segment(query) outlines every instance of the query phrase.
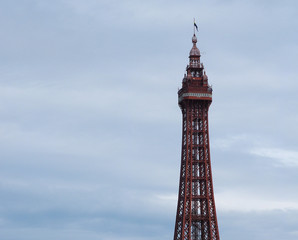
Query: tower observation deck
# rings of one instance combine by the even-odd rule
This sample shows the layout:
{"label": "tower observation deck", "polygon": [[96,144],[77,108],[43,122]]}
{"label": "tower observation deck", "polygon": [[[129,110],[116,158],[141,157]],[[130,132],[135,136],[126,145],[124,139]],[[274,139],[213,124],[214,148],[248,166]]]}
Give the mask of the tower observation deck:
{"label": "tower observation deck", "polygon": [[201,54],[196,45],[197,41],[195,33],[192,38],[193,46],[189,55],[189,62],[182,83],[182,87],[178,92],[178,103],[182,112],[182,141],[181,164],[179,189],[175,227],[174,240],[219,240],[219,234],[214,197],[210,155],[208,116],[209,107],[212,101],[212,89],[208,82],[208,78],[204,70],[204,66],[200,61]]}

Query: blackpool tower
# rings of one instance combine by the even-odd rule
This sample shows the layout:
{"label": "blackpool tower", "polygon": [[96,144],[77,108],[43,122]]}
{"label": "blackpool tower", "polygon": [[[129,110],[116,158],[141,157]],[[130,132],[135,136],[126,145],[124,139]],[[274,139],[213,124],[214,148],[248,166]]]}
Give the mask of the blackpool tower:
{"label": "blackpool tower", "polygon": [[212,100],[212,89],[208,82],[208,78],[204,70],[204,66],[200,61],[201,54],[196,45],[197,41],[195,33],[192,38],[193,47],[190,52],[189,60],[183,80],[182,87],[178,92],[178,102],[182,112],[182,141],[181,164],[179,189],[175,227],[174,240],[220,240],[219,235],[214,196],[211,166],[208,121],[208,110]]}

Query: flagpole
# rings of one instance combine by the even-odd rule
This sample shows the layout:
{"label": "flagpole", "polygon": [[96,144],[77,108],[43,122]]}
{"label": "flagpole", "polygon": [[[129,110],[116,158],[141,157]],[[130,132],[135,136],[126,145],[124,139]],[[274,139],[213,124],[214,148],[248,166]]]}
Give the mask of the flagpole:
{"label": "flagpole", "polygon": [[194,27],[193,25],[194,29],[194,36],[195,34],[195,17],[194,20]]}

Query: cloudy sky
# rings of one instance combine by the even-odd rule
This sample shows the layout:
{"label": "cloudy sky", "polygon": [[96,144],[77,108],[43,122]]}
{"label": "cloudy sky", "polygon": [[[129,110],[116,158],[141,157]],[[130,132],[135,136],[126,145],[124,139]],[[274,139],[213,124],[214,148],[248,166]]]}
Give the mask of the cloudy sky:
{"label": "cloudy sky", "polygon": [[177,102],[177,93],[187,64],[193,30],[193,17],[197,18],[199,27],[198,44],[214,95],[210,111],[211,154],[219,228],[221,240],[298,240],[298,63],[298,2],[294,0],[213,0],[203,1],[153,0],[149,1],[127,0],[0,0],[0,239],[7,240],[84,240],[164,240],[173,238],[180,165],[181,133],[181,115]]}

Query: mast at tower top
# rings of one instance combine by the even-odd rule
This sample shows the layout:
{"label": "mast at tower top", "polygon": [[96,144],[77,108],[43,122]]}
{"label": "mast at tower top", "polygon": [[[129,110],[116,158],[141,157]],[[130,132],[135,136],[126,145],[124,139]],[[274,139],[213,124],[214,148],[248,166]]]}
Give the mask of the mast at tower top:
{"label": "mast at tower top", "polygon": [[195,18],[194,19],[194,33],[192,39],[193,46],[190,52],[190,54],[189,58],[193,58],[196,59],[196,58],[200,60],[200,55],[201,57],[200,51],[197,47],[196,45],[197,41],[196,30],[198,33],[198,27],[196,23]]}
{"label": "mast at tower top", "polygon": [[195,18],[194,19],[194,36],[195,34],[195,30],[199,31],[198,30],[198,27],[196,23]]}

